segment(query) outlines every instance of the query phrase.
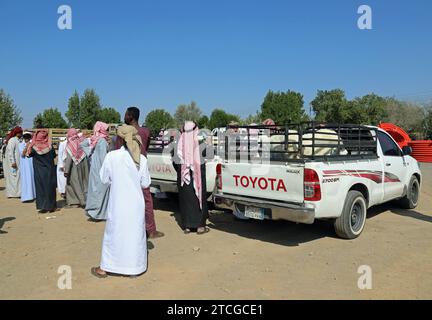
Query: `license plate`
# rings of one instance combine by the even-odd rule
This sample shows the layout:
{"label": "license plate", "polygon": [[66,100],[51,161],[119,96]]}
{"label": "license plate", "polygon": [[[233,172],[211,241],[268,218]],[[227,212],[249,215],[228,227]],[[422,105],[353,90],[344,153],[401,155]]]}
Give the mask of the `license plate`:
{"label": "license plate", "polygon": [[260,220],[264,220],[264,210],[260,208],[252,207],[245,207],[245,216],[249,218]]}

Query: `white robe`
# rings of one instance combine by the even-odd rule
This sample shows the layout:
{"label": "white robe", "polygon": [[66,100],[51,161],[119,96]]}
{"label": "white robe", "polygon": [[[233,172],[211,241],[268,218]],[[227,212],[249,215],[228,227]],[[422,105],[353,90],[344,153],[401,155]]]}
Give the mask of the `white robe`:
{"label": "white robe", "polygon": [[145,214],[144,216],[145,205],[142,188],[148,188],[151,182],[147,164],[147,159],[142,154],[140,160],[140,169],[138,170],[129,153],[123,146],[121,149],[108,153],[105,158],[100,171],[100,177],[103,184],[110,184],[110,191],[105,230],[102,248],[101,269],[108,272],[126,275],[138,275],[144,273],[147,269],[147,243],[145,225]]}
{"label": "white robe", "polygon": [[64,153],[67,141],[63,141],[59,143],[58,151],[57,164],[57,188],[59,193],[63,194],[67,191],[65,191],[66,185],[66,178],[64,175],[64,171],[59,170],[63,168],[64,168],[65,153]]}
{"label": "white robe", "polygon": [[[19,139],[16,137],[12,137],[8,142],[6,149],[4,163],[3,167],[6,184],[6,193],[7,197],[12,198],[19,198],[21,195],[21,185],[20,172],[19,170],[20,166]],[[13,162],[17,165],[16,169],[12,168]]]}
{"label": "white robe", "polygon": [[20,159],[20,167],[21,189],[21,200],[22,202],[35,200],[36,196],[36,193],[34,177],[33,158],[24,156],[22,154],[26,146],[26,144],[24,141],[19,144],[19,150],[21,158]]}

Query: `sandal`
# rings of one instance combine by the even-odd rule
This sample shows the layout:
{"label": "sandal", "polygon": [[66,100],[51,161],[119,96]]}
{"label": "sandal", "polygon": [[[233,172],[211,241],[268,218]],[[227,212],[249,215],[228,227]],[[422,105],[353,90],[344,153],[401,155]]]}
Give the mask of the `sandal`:
{"label": "sandal", "polygon": [[200,235],[210,232],[210,228],[206,227],[200,227],[199,229],[198,227],[197,234]]}
{"label": "sandal", "polygon": [[163,237],[165,235],[164,233],[159,231],[156,231],[152,233],[149,233],[148,238],[150,239],[154,239]]}
{"label": "sandal", "polygon": [[96,271],[99,270],[97,269],[101,270],[100,267],[92,267],[91,270],[91,274],[98,278],[103,279],[101,278],[106,278],[108,277],[108,273],[102,274]]}

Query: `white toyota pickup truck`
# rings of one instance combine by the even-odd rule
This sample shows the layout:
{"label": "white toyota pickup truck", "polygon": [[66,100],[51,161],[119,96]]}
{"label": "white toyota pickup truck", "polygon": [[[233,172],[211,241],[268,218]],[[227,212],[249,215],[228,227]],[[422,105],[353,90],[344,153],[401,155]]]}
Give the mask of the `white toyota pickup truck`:
{"label": "white toyota pickup truck", "polygon": [[[176,141],[180,134],[177,130],[173,129],[170,132],[159,140],[152,139],[149,148],[147,157],[149,170],[151,177],[151,189],[152,193],[157,193],[161,192],[168,193],[178,193],[177,184],[177,173],[173,165],[173,149],[176,145]],[[216,173],[216,166],[220,159],[216,156],[211,156],[209,151],[209,156],[205,159],[206,165],[206,183],[208,198],[210,198],[215,187]],[[206,138],[206,133],[200,130],[199,137],[201,141]]]}
{"label": "white toyota pickup truck", "polygon": [[213,197],[216,206],[230,209],[246,218],[260,219],[285,220],[301,223],[311,224],[317,219],[333,219],[336,233],[342,238],[353,239],[359,236],[364,229],[368,208],[393,200],[399,200],[399,206],[411,209],[417,207],[422,177],[417,161],[410,156],[411,151],[410,147],[400,148],[388,133],[378,128],[370,126],[320,124],[310,122],[295,125],[242,127],[247,130],[247,134],[240,134],[225,138],[224,155],[222,162],[217,167],[217,187]]}

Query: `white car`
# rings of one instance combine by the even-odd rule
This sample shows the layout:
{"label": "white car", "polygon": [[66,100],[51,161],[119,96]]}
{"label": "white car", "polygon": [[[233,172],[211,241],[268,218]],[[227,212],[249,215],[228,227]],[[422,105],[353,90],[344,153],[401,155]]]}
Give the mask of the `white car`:
{"label": "white car", "polygon": [[393,200],[398,200],[402,207],[410,209],[417,207],[422,177],[417,161],[410,156],[411,147],[401,149],[389,134],[379,128],[370,126],[360,126],[313,124],[281,128],[268,128],[269,135],[259,138],[262,148],[264,140],[270,142],[270,156],[268,160],[260,163],[257,158],[245,161],[224,158],[217,168],[217,188],[213,196],[216,207],[227,208],[244,218],[282,220],[311,224],[317,219],[333,219],[336,234],[342,238],[351,239],[358,237],[364,229],[368,208]]}

